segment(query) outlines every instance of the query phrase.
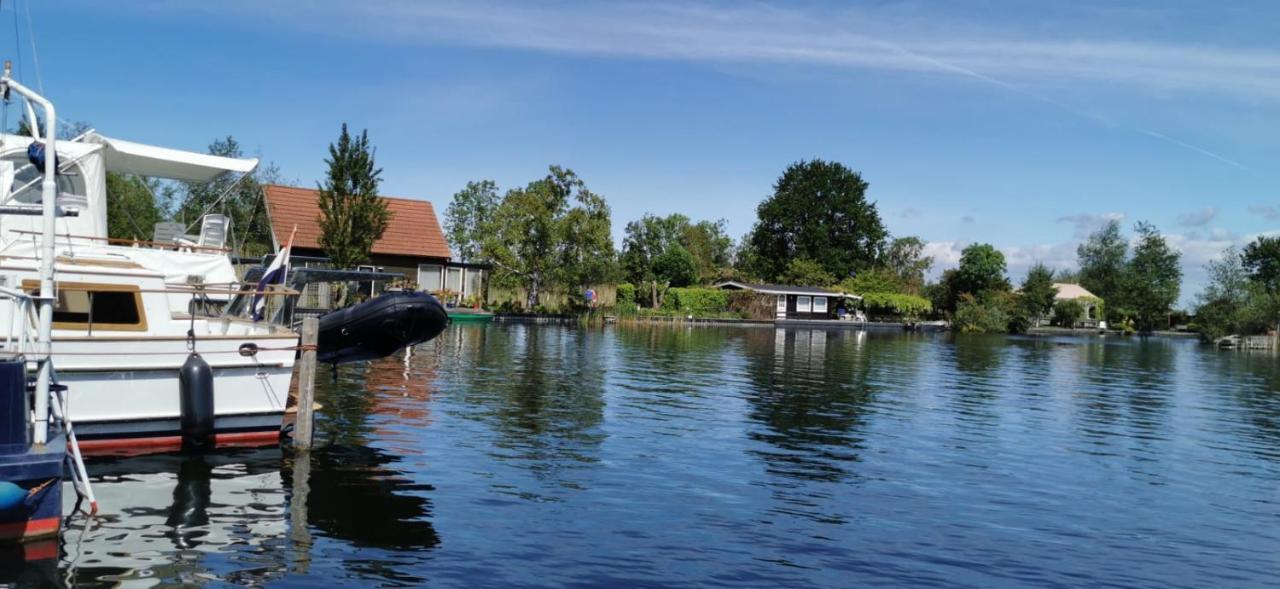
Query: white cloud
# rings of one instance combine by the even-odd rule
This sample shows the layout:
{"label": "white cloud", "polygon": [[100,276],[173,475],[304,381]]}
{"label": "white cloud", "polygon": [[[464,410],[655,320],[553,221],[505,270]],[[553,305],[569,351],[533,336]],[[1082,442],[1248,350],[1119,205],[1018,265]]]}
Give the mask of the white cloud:
{"label": "white cloud", "polygon": [[1185,227],[1204,227],[1213,221],[1219,213],[1215,207],[1210,206],[1203,209],[1179,215],[1177,220],[1179,225]]}
{"label": "white cloud", "polygon": [[1278,207],[1267,205],[1254,205],[1249,207],[1249,212],[1262,217],[1270,221],[1280,221],[1280,207]]}
{"label": "white cloud", "polygon": [[302,8],[290,3],[231,0],[200,5],[151,3],[149,9],[267,19],[285,26],[368,41],[410,44],[446,44],[521,49],[551,52],[707,62],[795,64],[948,74],[974,78],[1005,77],[1034,82],[1095,82],[1153,89],[1213,93],[1245,100],[1280,99],[1280,53],[1264,50],[1084,37],[1067,34],[1055,39],[1030,32],[968,28],[924,16],[867,9],[804,10],[791,4],[683,2],[616,2],[569,4],[561,2],[367,0],[355,3],[342,0],[314,0]]}
{"label": "white cloud", "polygon": [[1073,235],[1078,238],[1083,238],[1096,231],[1111,221],[1123,221],[1126,217],[1125,213],[1115,212],[1111,212],[1101,214],[1083,213],[1059,217],[1055,222],[1062,223],[1068,223],[1074,226]]}

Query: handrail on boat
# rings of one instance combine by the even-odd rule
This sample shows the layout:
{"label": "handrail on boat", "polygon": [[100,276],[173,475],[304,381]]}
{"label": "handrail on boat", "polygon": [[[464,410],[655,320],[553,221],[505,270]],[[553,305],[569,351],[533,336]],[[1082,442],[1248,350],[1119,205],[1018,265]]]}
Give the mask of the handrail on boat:
{"label": "handrail on boat", "polygon": [[[219,247],[181,244],[169,242],[160,242],[145,240],[66,234],[57,234],[54,238],[80,239],[104,241],[111,245],[126,245],[134,247],[146,246],[158,249],[186,250],[222,253],[229,253],[231,249],[224,247]],[[12,229],[12,233],[35,235],[42,235],[36,231],[17,229]]]}

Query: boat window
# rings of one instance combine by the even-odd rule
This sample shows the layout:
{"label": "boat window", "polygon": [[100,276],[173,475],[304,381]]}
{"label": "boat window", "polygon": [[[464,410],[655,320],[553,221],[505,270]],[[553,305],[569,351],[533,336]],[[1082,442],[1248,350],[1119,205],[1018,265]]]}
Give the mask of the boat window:
{"label": "boat window", "polygon": [[[25,146],[22,150],[9,152],[0,157],[4,161],[9,162],[13,165],[15,172],[12,188],[15,192],[12,201],[21,204],[39,204],[42,200],[42,174],[28,161]],[[70,161],[68,156],[59,154],[60,172],[56,177],[59,200],[83,200],[86,195],[84,176],[79,164]]]}
{"label": "boat window", "polygon": [[[60,283],[56,285],[57,296],[53,315],[54,329],[88,329],[142,331],[146,329],[146,321],[139,289],[135,286],[126,285],[76,283]],[[39,282],[32,280],[23,280],[23,289],[34,294],[39,290]]]}
{"label": "boat window", "polygon": [[811,311],[811,297],[807,296],[797,296],[796,312],[801,313],[807,313]]}
{"label": "boat window", "polygon": [[814,297],[813,302],[813,313],[826,313],[828,309],[827,308],[827,297]]}
{"label": "boat window", "polygon": [[419,289],[424,292],[436,292],[441,290],[441,266],[432,264],[420,264],[418,267],[418,277]]}

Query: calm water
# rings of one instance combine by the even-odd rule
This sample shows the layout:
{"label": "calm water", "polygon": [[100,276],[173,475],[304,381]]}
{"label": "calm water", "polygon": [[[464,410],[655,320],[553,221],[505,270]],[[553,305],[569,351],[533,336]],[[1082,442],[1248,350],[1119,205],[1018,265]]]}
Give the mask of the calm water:
{"label": "calm water", "polygon": [[340,370],[336,382],[322,384],[321,445],[307,468],[274,449],[192,458],[173,456],[93,462],[104,515],[88,526],[78,519],[66,531],[59,571],[26,571],[90,585],[185,583],[305,585],[348,583],[461,586],[1262,586],[1280,581],[1280,360],[1270,356],[1221,353],[1187,340],[976,338],[771,328],[574,328],[495,325],[453,328],[412,355]]}

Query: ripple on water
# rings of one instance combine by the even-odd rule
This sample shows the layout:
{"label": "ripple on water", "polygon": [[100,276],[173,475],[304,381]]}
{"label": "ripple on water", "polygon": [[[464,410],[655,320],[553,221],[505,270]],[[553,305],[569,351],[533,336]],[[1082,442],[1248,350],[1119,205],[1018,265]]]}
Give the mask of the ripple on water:
{"label": "ripple on water", "polygon": [[1280,365],[1272,357],[1220,353],[1188,341],[1127,338],[956,337],[814,329],[730,328],[578,328],[497,324],[454,327],[410,355],[342,369],[320,383],[319,448],[305,464],[272,450],[92,462],[105,513],[86,530],[77,519],[65,532],[62,571],[36,573],[92,585],[134,583],[329,584],[347,581],[396,586],[1006,586],[1246,586],[1272,583],[1280,541],[1276,490],[1280,475]]}

